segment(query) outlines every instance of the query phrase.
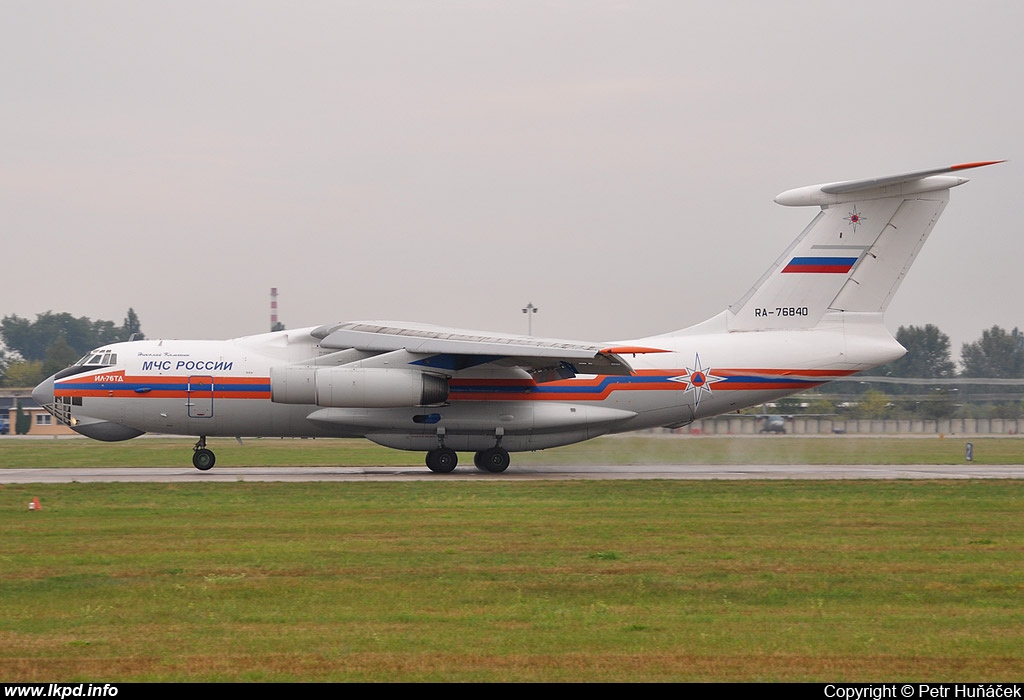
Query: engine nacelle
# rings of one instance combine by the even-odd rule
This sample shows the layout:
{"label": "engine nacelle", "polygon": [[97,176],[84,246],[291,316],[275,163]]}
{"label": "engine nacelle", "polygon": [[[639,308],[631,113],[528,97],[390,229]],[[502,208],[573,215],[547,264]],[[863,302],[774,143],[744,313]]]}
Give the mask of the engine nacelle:
{"label": "engine nacelle", "polygon": [[283,366],[271,368],[271,400],[276,403],[315,405],[323,407],[348,408],[390,408],[422,406],[443,403],[447,400],[449,389],[448,378],[415,370],[353,367],[315,367]]}

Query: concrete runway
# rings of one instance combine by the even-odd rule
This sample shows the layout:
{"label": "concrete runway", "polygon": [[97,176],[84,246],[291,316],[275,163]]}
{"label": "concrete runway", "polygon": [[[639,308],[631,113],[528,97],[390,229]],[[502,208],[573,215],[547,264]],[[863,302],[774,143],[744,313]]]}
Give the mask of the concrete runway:
{"label": "concrete runway", "polygon": [[704,480],[742,480],[759,479],[782,480],[923,479],[1024,479],[1024,465],[977,465],[965,463],[953,466],[931,465],[735,465],[577,466],[514,466],[501,475],[483,473],[472,467],[461,467],[449,474],[434,474],[425,467],[228,467],[202,472],[190,467],[73,468],[0,469],[0,484],[119,482],[251,482],[375,481],[530,480],[639,479]]}

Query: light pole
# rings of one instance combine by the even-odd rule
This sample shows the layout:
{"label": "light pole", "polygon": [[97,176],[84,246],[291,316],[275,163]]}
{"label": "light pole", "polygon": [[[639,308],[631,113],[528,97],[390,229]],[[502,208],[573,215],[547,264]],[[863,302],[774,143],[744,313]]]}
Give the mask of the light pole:
{"label": "light pole", "polygon": [[522,308],[522,312],[528,315],[528,335],[532,337],[532,315],[538,312],[538,308],[533,305],[532,302],[529,302],[526,307]]}

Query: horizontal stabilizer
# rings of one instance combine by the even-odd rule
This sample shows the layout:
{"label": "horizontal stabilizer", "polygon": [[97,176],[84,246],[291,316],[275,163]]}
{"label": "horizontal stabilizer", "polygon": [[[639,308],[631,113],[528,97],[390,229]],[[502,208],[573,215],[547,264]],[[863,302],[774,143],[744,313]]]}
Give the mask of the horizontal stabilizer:
{"label": "horizontal stabilizer", "polygon": [[775,198],[776,203],[787,206],[824,206],[846,202],[888,197],[919,194],[931,191],[944,190],[966,183],[967,179],[948,175],[966,170],[1004,162],[1000,160],[968,163],[898,175],[809,186],[786,191]]}

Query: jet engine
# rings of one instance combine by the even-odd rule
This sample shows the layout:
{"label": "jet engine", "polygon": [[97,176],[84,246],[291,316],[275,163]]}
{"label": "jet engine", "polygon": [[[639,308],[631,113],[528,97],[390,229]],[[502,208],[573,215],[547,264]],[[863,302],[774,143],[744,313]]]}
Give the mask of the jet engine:
{"label": "jet engine", "polygon": [[315,405],[323,407],[348,408],[390,408],[422,406],[444,403],[449,395],[449,385],[446,377],[414,370],[384,368],[282,366],[270,368],[271,400],[277,403]]}

